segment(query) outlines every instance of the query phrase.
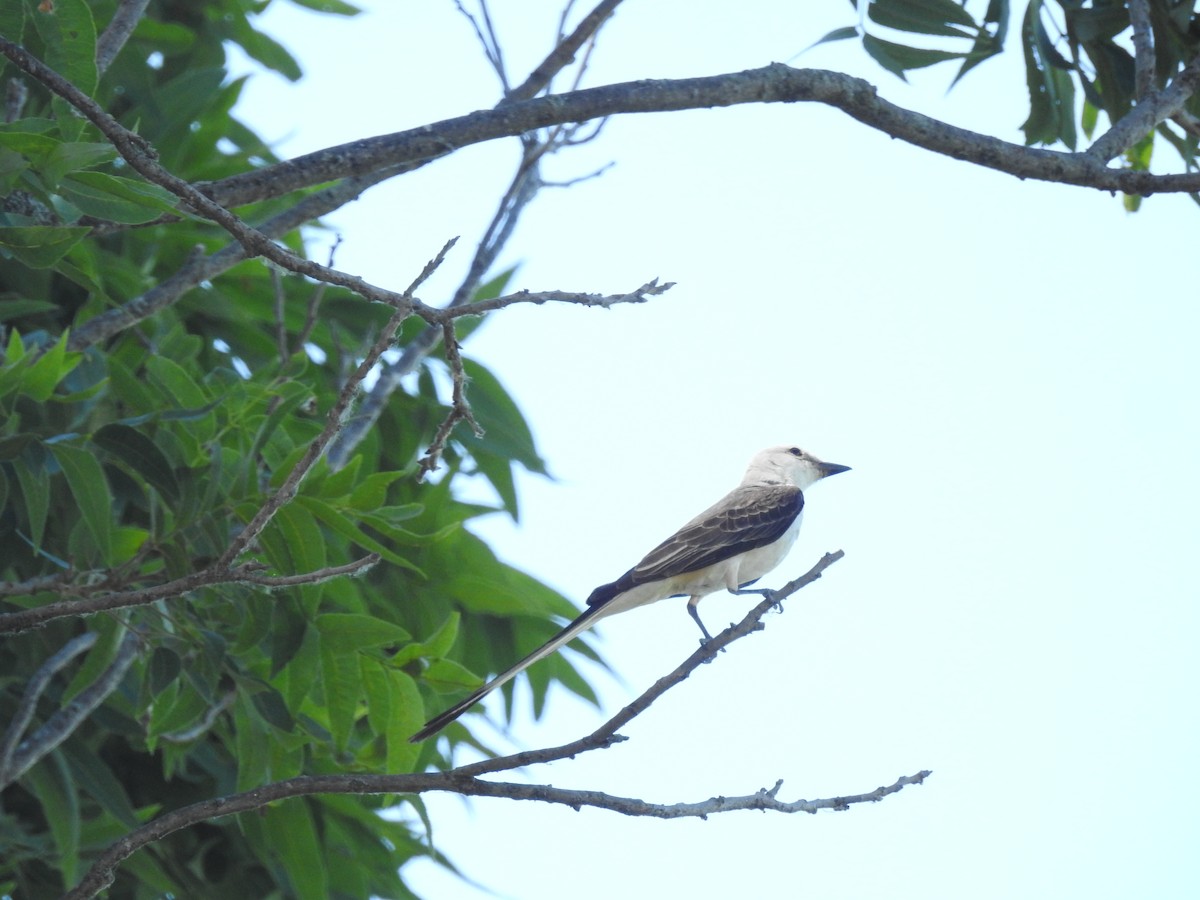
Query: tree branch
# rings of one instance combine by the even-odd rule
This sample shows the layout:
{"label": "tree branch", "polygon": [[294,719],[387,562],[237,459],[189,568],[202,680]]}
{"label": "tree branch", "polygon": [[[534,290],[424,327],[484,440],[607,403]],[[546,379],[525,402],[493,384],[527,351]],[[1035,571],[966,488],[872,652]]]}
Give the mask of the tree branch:
{"label": "tree branch", "polygon": [[673,671],[659,679],[639,696],[589,735],[557,747],[519,753],[458,767],[452,771],[474,777],[486,773],[509,770],[573,757],[581,753],[608,747],[627,739],[617,733],[619,729],[647,710],[659,697],[688,678],[701,665],[711,662],[728,645],[764,628],[762,620],[767,612],[804,587],[820,579],[824,571],[844,556],[844,551],[838,550],[824,555],[808,572],[790,582],[751,609],[741,621],[726,628],[691,654]]}
{"label": "tree branch", "polygon": [[32,718],[38,701],[53,676],[63,668],[76,656],[92,647],[98,638],[96,632],[87,632],[72,639],[42,664],[27,683],[21,699],[0,745],[0,788],[15,779],[8,776],[13,757],[21,737]]}
{"label": "tree branch", "polygon": [[876,802],[911,785],[920,784],[932,773],[927,769],[864,793],[813,800],[781,801],[777,796],[783,782],[742,796],[715,796],[701,801],[666,804],[590,791],[482,780],[479,775],[560,759],[623,740],[615,731],[645,710],[667,690],[684,680],[698,666],[711,659],[725,646],[762,628],[764,614],[798,589],[820,578],[823,571],[844,555],[839,551],[825,555],[812,569],[754,607],[741,622],[725,630],[589,736],[558,748],[523,752],[442,772],[393,775],[350,774],[301,776],[239,793],[200,802],[163,814],[126,834],[100,854],[78,885],[66,894],[64,900],[84,900],[92,897],[112,882],[117,866],[136,851],[179,830],[207,820],[258,809],[281,800],[316,794],[417,794],[439,790],[462,795],[547,802],[579,809],[586,806],[636,816],[663,818],[702,817],[740,810],[757,810],[787,813],[845,810],[856,804]]}
{"label": "tree branch", "polygon": [[1152,96],[1155,90],[1156,58],[1152,25],[1148,0],[1128,0],[1129,17],[1132,29],[1132,41],[1135,51],[1135,73],[1136,97],[1139,105]]}
{"label": "tree branch", "polygon": [[79,726],[117,687],[134,660],[140,637],[130,628],[123,638],[113,661],[94,682],[78,694],[65,706],[57,711],[35,732],[17,745],[0,779],[0,789],[19,778],[30,768],[69,737]]}
{"label": "tree branch", "polygon": [[360,574],[379,562],[378,554],[371,554],[356,561],[307,573],[273,576],[263,574],[264,563],[254,561],[235,567],[222,567],[215,565],[156,586],[100,595],[81,600],[60,601],[37,607],[0,614],[0,634],[12,634],[38,627],[56,619],[72,616],[85,616],[112,610],[144,605],[185,595],[199,589],[224,584],[253,584],[268,588],[282,588]]}
{"label": "tree branch", "polygon": [[[1160,123],[1182,111],[1184,106],[1200,86],[1200,56],[1181,70],[1164,90],[1151,93],[1095,142],[1082,154],[1073,154],[1104,164],[1120,155],[1140,140]],[[1131,194],[1145,195],[1168,190],[1186,190],[1195,191],[1200,188],[1197,174],[1152,176],[1145,172],[1103,168],[1105,173],[1149,176],[1148,179],[1131,179],[1132,187],[1118,185],[1112,189]],[[1155,185],[1186,185],[1195,182],[1191,187],[1155,187]]]}
{"label": "tree branch", "polygon": [[508,92],[502,106],[532,98],[549,85],[554,76],[573,62],[576,54],[583,45],[594,36],[619,5],[622,0],[602,0],[579,24],[571,34],[560,41],[550,54],[529,76],[523,84]]}
{"label": "tree branch", "polygon": [[98,73],[103,74],[124,46],[148,6],[149,0],[121,0],[106,30],[99,37],[96,44],[96,64]]}
{"label": "tree branch", "polygon": [[[1028,147],[947,124],[883,100],[870,82],[841,73],[815,69],[796,69],[777,63],[758,69],[699,78],[629,82],[548,96],[472,113],[401,132],[361,139],[199,187],[218,202],[234,205],[264,199],[338,177],[371,171],[381,166],[431,159],[467,146],[559,124],[586,121],[619,114],[662,112],[755,103],[819,102],[837,108],[864,124],[923,149],[1019,177],[1143,195],[1200,190],[1200,173],[1157,175],[1147,172],[1108,168],[1094,151],[1075,153]],[[1197,78],[1190,65],[1173,83],[1174,107],[1195,90]]]}

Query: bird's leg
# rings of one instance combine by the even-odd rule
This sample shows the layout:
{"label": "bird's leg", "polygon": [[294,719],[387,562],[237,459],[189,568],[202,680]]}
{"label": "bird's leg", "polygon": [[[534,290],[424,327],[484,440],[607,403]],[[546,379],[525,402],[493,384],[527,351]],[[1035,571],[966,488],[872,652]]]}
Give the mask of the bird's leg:
{"label": "bird's leg", "polygon": [[703,639],[700,643],[704,644],[712,640],[712,637],[707,630],[700,618],[698,612],[698,605],[694,600],[690,600],[687,607],[689,613],[700,629],[703,635]]}
{"label": "bird's leg", "polygon": [[783,611],[782,600],[776,599],[776,594],[775,590],[766,588],[740,588],[731,592],[738,595],[755,594],[759,594],[765,599],[770,600],[775,610],[781,614]]}
{"label": "bird's leg", "polygon": [[[689,613],[700,629],[703,635],[700,644],[703,647],[712,641],[712,637],[707,630],[700,618],[698,612],[698,602],[700,598],[690,598],[687,607]],[[724,648],[720,649],[724,652]]]}

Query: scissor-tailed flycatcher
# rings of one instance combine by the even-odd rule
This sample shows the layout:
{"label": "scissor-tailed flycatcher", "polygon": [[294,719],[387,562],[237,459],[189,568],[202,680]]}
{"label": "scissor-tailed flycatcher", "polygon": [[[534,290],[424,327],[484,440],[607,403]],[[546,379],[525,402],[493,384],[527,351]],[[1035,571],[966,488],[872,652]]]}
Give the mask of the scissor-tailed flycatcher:
{"label": "scissor-tailed flycatcher", "polygon": [[764,589],[746,589],[782,562],[797,538],[804,505],[803,490],[825,477],[847,471],[850,467],[824,462],[797,447],[779,446],[760,451],[752,460],[740,485],[649,553],[643,560],[615,581],[596,588],[587,600],[587,609],[548,642],[442,714],[432,719],[409,740],[416,743],[433,735],[495,689],[502,686],[532,664],[557,650],[603,617],[670,597],[688,596],[688,611],[707,639],[712,639],[698,616],[697,605],[702,598],[723,588],[733,593],[771,593]]}

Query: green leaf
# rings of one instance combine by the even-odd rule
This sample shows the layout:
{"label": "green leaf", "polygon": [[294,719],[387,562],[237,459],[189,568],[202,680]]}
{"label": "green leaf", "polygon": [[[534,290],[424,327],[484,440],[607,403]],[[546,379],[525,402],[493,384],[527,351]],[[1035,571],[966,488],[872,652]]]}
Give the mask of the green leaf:
{"label": "green leaf", "polygon": [[308,626],[308,622],[287,604],[276,604],[272,612],[271,643],[271,665],[270,674],[272,678],[288,665],[303,644]]}
{"label": "green leaf", "polygon": [[334,532],[366,550],[379,553],[386,560],[414,572],[421,573],[417,566],[394,551],[368,535],[346,516],[324,501],[317,498],[301,495],[296,497],[294,504],[301,506],[309,511],[320,521]]}
{"label": "green leaf", "polygon": [[91,229],[80,226],[0,226],[0,255],[8,254],[32,269],[51,268],[78,242],[88,234]]}
{"label": "green leaf", "polygon": [[362,682],[367,700],[368,721],[375,734],[386,734],[388,723],[391,717],[391,691],[386,662],[361,654],[359,660]]}
{"label": "green leaf", "polygon": [[867,51],[882,67],[905,80],[904,71],[925,67],[949,60],[963,58],[965,54],[952,52],[909,47],[889,41],[885,41],[868,34],[863,34],[863,46]]}
{"label": "green leaf", "polygon": [[108,221],[126,224],[140,224],[154,220],[164,213],[176,212],[174,195],[160,187],[131,179],[94,172],[77,172],[66,177],[60,187],[60,193],[85,214]]}
{"label": "green leaf", "polygon": [[63,744],[61,750],[67,762],[76,784],[96,801],[102,809],[127,828],[133,828],[140,824],[125,789],[114,775],[112,769],[95,754],[83,741],[73,737]]}
{"label": "green leaf", "polygon": [[299,798],[284,805],[266,807],[264,828],[272,850],[282,864],[292,887],[290,895],[303,900],[328,900],[328,874],[325,867],[325,859],[307,799]]}
{"label": "green leaf", "polygon": [[856,38],[859,34],[859,28],[856,26],[844,26],[830,31],[812,44],[806,47],[804,53],[822,44]]}
{"label": "green leaf", "polygon": [[30,532],[29,537],[35,549],[41,547],[49,504],[50,486],[49,473],[46,467],[45,451],[41,444],[35,444],[27,447],[20,457],[14,459],[12,463],[24,503],[27,521]]}
{"label": "green leaf", "polygon": [[431,636],[424,641],[407,644],[391,657],[391,665],[399,667],[419,658],[437,659],[445,657],[457,638],[461,617],[458,612],[453,612]]}
{"label": "green leaf", "polygon": [[295,728],[295,722],[281,694],[275,689],[264,684],[261,689],[254,692],[251,696],[252,701],[260,716],[269,724],[283,732],[292,732]]}
{"label": "green leaf", "polygon": [[407,643],[412,639],[410,633],[398,625],[370,615],[345,613],[327,613],[318,616],[314,621],[324,644],[339,653],[351,654],[363,649],[392,646]]}
{"label": "green leaf", "polygon": [[0,322],[45,312],[56,309],[56,305],[48,301],[21,297],[15,298],[0,299]]}
{"label": "green leaf", "polygon": [[162,355],[153,355],[146,361],[147,369],[152,381],[174,398],[180,407],[189,408],[201,407],[207,404],[210,398],[208,394],[188,373],[183,367]]}
{"label": "green leaf", "polygon": [[252,59],[277,72],[292,82],[297,81],[302,77],[303,73],[295,59],[281,44],[266,35],[251,28],[242,21],[236,34],[235,39]]}
{"label": "green leaf", "polygon": [[391,713],[389,717],[387,731],[387,772],[395,774],[412,771],[420,754],[421,746],[410,743],[408,738],[420,728],[425,719],[425,712],[418,688],[413,678],[403,671],[393,668],[387,671],[391,690]]}
{"label": "green leaf", "polygon": [[344,16],[356,16],[362,11],[358,8],[341,0],[293,0],[297,5],[325,13]]}
{"label": "green leaf", "polygon": [[344,650],[336,643],[322,638],[320,645],[321,673],[325,696],[325,705],[331,733],[336,747],[340,752],[347,747],[357,712],[360,687],[360,673],[356,653]]}
{"label": "green leaf", "polygon": [[[55,0],[51,3],[37,5],[33,16],[36,27],[46,47],[45,63],[90,97],[94,94],[98,79],[95,50],[97,35],[94,21],[86,0]],[[55,97],[52,102],[62,134],[72,140],[82,132],[85,122],[65,100]]]}
{"label": "green leaf", "polygon": [[[19,0],[15,2],[0,3],[0,33],[15,43],[22,43],[23,39],[25,23],[25,3]],[[0,62],[0,73],[4,73],[4,64]]]}
{"label": "green leaf", "polygon": [[59,856],[55,862],[61,873],[64,888],[74,885],[78,873],[81,819],[76,797],[76,789],[67,766],[59,752],[55,751],[31,768],[22,780],[22,784],[29,788],[37,799],[40,810],[48,824]]}
{"label": "green leaf", "polygon": [[113,559],[115,564],[120,565],[132,560],[149,539],[150,535],[148,529],[130,526],[119,526],[112,531]]}
{"label": "green leaf", "polygon": [[952,0],[872,0],[867,9],[868,15],[872,20],[885,27],[922,34],[952,37],[973,37],[980,28],[962,6]]}
{"label": "green leaf", "polygon": [[150,691],[152,697],[157,696],[179,677],[182,667],[182,663],[178,654],[173,650],[164,646],[158,646],[153,650],[148,667],[148,683]]}
{"label": "green leaf", "polygon": [[92,442],[126,464],[135,474],[145,479],[168,501],[177,501],[180,496],[179,484],[173,468],[167,458],[153,441],[141,432],[127,425],[119,423],[111,423],[102,427],[92,435]]}
{"label": "green leaf", "polygon": [[237,764],[236,790],[242,791],[259,787],[270,778],[269,760],[271,740],[275,735],[267,730],[249,698],[242,692],[233,706],[234,748]]}
{"label": "green leaf", "polygon": [[112,565],[112,497],[101,465],[94,455],[83,449],[64,444],[56,444],[51,447],[51,451],[62,469],[79,509],[105,564]]}
{"label": "green leaf", "polygon": [[489,451],[518,461],[531,472],[545,474],[545,464],[537,452],[531,430],[519,408],[500,382],[486,367],[475,361],[467,359],[462,362],[469,381],[468,396],[475,417],[486,433],[483,439],[468,438],[464,442],[471,446],[481,446]]}
{"label": "green leaf", "polygon": [[111,144],[103,143],[66,141],[57,144],[39,167],[40,174],[48,185],[58,185],[62,178],[72,172],[82,175],[95,173],[85,173],[77,171],[110,162],[118,155]]}
{"label": "green leaf", "polygon": [[57,342],[53,345],[30,366],[23,379],[22,392],[38,402],[45,402],[51,395],[61,380],[75,368],[83,357],[79,352],[66,352],[70,334],[64,333]]}
{"label": "green leaf", "polygon": [[405,469],[373,473],[362,480],[353,490],[349,498],[349,506],[354,509],[371,511],[383,506],[387,499],[387,490],[390,485],[409,474]]}

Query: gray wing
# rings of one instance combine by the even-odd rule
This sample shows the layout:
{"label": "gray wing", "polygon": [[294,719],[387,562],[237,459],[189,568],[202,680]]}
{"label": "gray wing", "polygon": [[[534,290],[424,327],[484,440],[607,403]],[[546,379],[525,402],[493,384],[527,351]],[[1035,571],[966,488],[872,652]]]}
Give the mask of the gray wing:
{"label": "gray wing", "polygon": [[754,485],[737,488],[718,503],[685,525],[674,535],[653,549],[644,559],[614,582],[596,588],[586,602],[591,608],[604,604],[619,594],[636,586],[699,570],[734,556],[772,543],[784,534],[802,511],[804,504],[803,492],[797,487],[785,485]]}

